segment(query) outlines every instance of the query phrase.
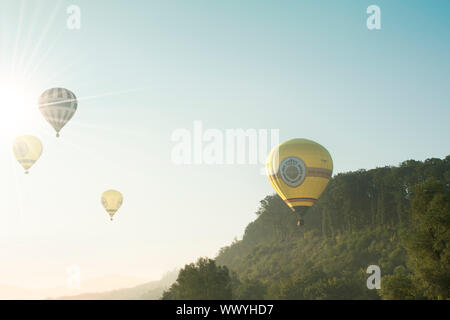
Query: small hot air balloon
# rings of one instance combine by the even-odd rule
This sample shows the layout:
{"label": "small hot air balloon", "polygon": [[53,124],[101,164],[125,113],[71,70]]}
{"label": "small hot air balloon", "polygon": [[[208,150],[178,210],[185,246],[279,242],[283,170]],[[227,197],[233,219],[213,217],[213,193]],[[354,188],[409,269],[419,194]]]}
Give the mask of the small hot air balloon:
{"label": "small hot air balloon", "polygon": [[59,133],[60,131],[74,115],[77,109],[77,99],[75,95],[70,90],[62,88],[53,88],[47,90],[40,95],[38,104],[40,110],[44,117],[52,126],[56,131],[56,136],[59,137]]}
{"label": "small hot air balloon", "polygon": [[303,218],[306,212],[306,209],[314,204],[325,189],[332,175],[333,165],[332,159],[328,151],[321,145],[313,141],[305,139],[292,139],[281,144],[273,149],[268,158],[266,169],[270,182],[277,193],[285,202],[299,217],[298,226],[303,225]]}
{"label": "small hot air balloon", "polygon": [[37,138],[33,136],[29,135],[25,135],[15,139],[13,143],[13,152],[15,157],[25,170],[25,173],[28,174],[28,171],[40,157],[42,153],[43,147],[41,141]]}
{"label": "small hot air balloon", "polygon": [[114,214],[119,210],[123,202],[123,198],[122,194],[118,191],[114,190],[108,190],[103,193],[101,197],[101,201],[103,206],[107,212],[110,216],[112,222]]}

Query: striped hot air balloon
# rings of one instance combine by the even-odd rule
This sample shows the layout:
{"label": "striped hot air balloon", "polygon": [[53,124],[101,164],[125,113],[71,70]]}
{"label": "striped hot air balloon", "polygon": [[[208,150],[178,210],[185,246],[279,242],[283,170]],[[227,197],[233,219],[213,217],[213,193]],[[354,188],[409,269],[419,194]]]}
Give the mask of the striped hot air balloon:
{"label": "striped hot air balloon", "polygon": [[77,109],[77,99],[74,93],[67,89],[63,88],[52,88],[47,90],[40,95],[38,103],[40,112],[42,113],[44,117],[52,126],[56,131],[56,136],[59,137],[59,133],[60,131],[74,115]]}

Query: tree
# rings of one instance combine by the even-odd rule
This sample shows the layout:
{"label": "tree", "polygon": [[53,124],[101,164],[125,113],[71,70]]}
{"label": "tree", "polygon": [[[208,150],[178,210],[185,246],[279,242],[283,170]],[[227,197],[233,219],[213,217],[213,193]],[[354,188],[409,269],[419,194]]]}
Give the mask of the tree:
{"label": "tree", "polygon": [[408,276],[401,273],[391,275],[387,275],[382,278],[382,283],[380,295],[385,300],[411,300],[417,298],[417,289],[414,283],[414,280],[411,275]]}
{"label": "tree", "polygon": [[233,298],[239,300],[263,300],[265,297],[267,291],[267,287],[260,281],[255,279],[246,279],[240,283],[238,287],[234,290],[233,294]]}
{"label": "tree", "polygon": [[449,185],[444,182],[431,178],[426,181],[417,185],[413,189],[413,197],[411,207],[411,211],[413,218],[413,225],[412,230],[405,237],[405,246],[412,263],[415,275],[419,279],[424,281],[427,286],[426,294],[428,298],[446,299],[449,297],[450,283],[450,190]]}
{"label": "tree", "polygon": [[231,279],[227,267],[223,266],[217,266],[214,260],[206,258],[199,258],[195,264],[193,263],[187,265],[182,269],[180,271],[176,281],[169,289],[163,293],[162,300],[224,300],[232,298],[232,294]]}

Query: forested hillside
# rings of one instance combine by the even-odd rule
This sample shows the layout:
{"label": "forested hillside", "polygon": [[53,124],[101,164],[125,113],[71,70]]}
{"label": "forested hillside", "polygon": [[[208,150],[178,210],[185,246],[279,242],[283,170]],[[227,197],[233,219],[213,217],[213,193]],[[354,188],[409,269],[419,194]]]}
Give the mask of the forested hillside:
{"label": "forested hillside", "polygon": [[[251,279],[260,281],[267,289],[263,297],[289,299],[376,299],[383,295],[387,298],[438,297],[446,292],[425,293],[426,288],[412,288],[411,282],[422,282],[415,269],[413,258],[406,249],[413,239],[408,239],[426,220],[426,208],[435,196],[442,199],[441,208],[442,221],[433,221],[441,226],[432,226],[442,233],[441,251],[445,251],[440,258],[443,275],[442,284],[448,295],[450,266],[449,261],[449,205],[450,155],[443,159],[429,159],[423,162],[409,160],[396,167],[388,167],[338,174],[333,178],[317,204],[309,209],[303,229],[297,228],[295,217],[278,196],[268,196],[262,201],[256,220],[248,225],[242,240],[222,249],[217,258],[217,264],[226,266],[237,274],[240,279]],[[380,266],[383,279],[381,292],[366,289],[366,268],[372,264]],[[415,220],[411,209],[412,200],[432,191],[431,198],[425,201]],[[403,285],[408,284],[410,289],[420,292],[405,292],[396,297],[392,275]],[[429,259],[425,253],[417,264],[427,264]],[[409,281],[415,275],[417,281]]]}
{"label": "forested hillside", "polygon": [[[256,220],[248,225],[241,240],[221,249],[215,261],[200,260],[196,265],[187,266],[179,274],[184,276],[165,294],[164,298],[194,298],[180,289],[184,283],[192,283],[187,280],[193,273],[198,279],[202,268],[211,274],[224,265],[230,274],[229,283],[224,290],[237,299],[445,299],[449,297],[450,279],[450,155],[444,159],[429,159],[423,162],[408,160],[396,167],[387,167],[340,174],[333,177],[321,198],[309,211],[301,228],[297,227],[295,216],[277,195],[267,196],[261,203]],[[369,290],[366,285],[368,275],[365,271],[369,265],[378,265],[381,269],[381,290]],[[198,292],[205,292],[207,285],[197,281]],[[221,283],[225,283],[221,275]]]}

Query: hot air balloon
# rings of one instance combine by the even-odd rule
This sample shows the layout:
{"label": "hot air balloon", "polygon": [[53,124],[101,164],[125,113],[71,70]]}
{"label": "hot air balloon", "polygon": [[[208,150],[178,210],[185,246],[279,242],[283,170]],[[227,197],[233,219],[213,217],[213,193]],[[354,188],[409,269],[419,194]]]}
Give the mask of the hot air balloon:
{"label": "hot air balloon", "polygon": [[284,201],[299,217],[298,224],[299,226],[303,225],[303,218],[308,208],[312,206],[320,196],[326,187],[332,175],[333,165],[332,159],[328,151],[321,145],[313,141],[305,139],[292,139],[281,144],[273,149],[269,155],[266,168],[267,174],[271,184],[278,194]]}
{"label": "hot air balloon", "polygon": [[77,100],[76,96],[72,92],[67,89],[61,88],[53,88],[47,90],[40,95],[38,104],[40,110],[44,117],[52,126],[56,131],[56,136],[59,137],[59,133],[60,131],[74,115],[77,109]]}
{"label": "hot air balloon", "polygon": [[123,198],[122,194],[118,191],[114,190],[108,190],[103,193],[101,197],[101,201],[103,206],[107,212],[110,216],[112,222],[114,214],[119,210],[123,202]]}
{"label": "hot air balloon", "polygon": [[28,171],[33,165],[40,157],[42,153],[43,147],[41,141],[37,138],[33,136],[29,135],[25,135],[15,139],[13,143],[13,152],[15,157],[25,170],[25,173],[28,174]]}

